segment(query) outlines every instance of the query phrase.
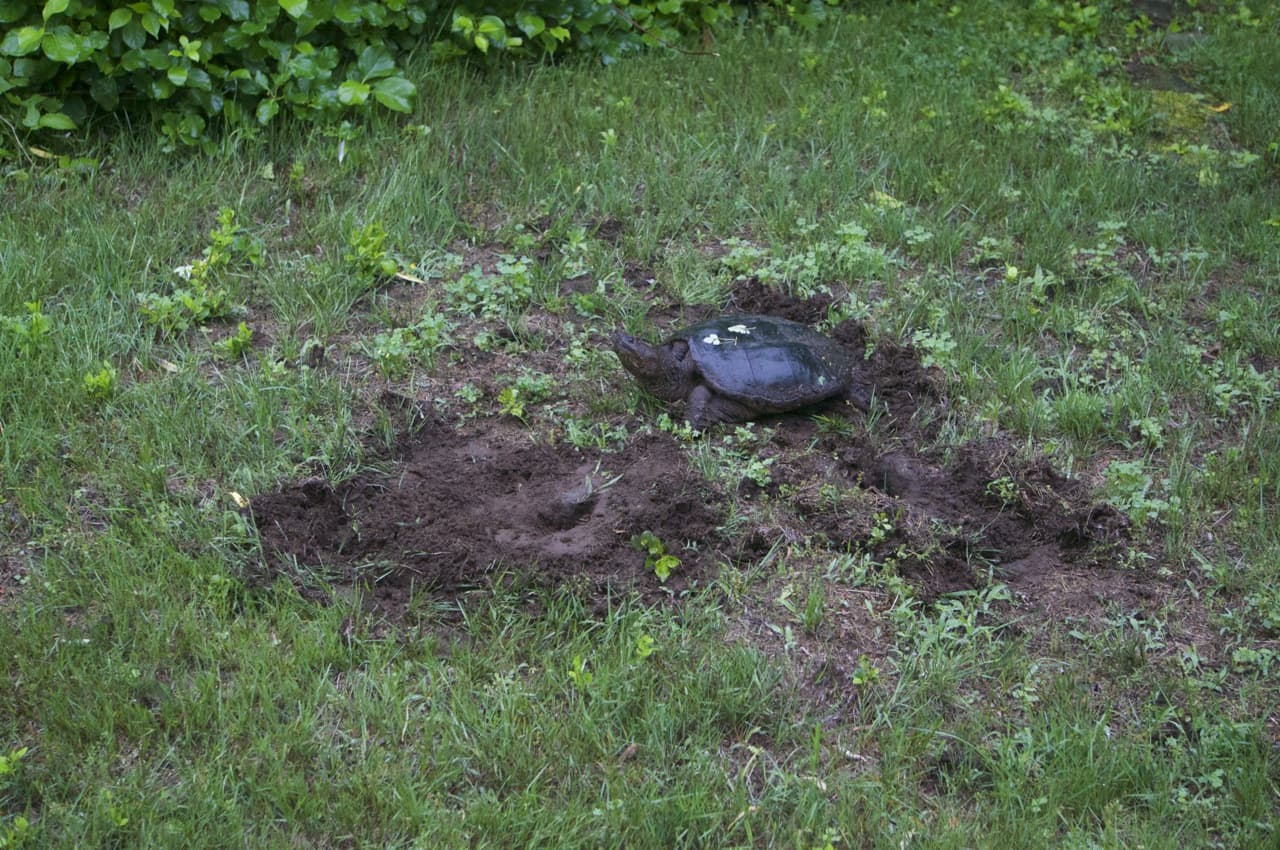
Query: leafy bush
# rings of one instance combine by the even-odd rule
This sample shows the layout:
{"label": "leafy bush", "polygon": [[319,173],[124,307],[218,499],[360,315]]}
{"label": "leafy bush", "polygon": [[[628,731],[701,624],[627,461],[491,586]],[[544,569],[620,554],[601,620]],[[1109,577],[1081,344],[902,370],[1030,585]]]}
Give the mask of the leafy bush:
{"label": "leafy bush", "polygon": [[281,0],[277,2],[152,0],[121,5],[73,0],[46,0],[45,4],[0,0],[0,25],[7,31],[0,43],[0,93],[4,93],[4,114],[26,129],[71,129],[81,124],[95,108],[110,111],[151,102],[159,104],[160,131],[173,143],[204,142],[209,119],[217,115],[234,125],[268,124],[283,108],[300,114],[325,116],[378,104],[403,113],[411,109],[416,89],[398,70],[397,57],[422,39],[435,4],[341,0]]}
{"label": "leafy bush", "polygon": [[[257,3],[240,0],[142,0],[124,5],[74,0],[0,0],[0,119],[29,131],[67,131],[81,126],[94,112],[153,107],[159,130],[172,146],[207,144],[213,119],[244,129],[267,125],[282,111],[323,120],[352,111],[367,111],[378,105],[397,112],[411,112],[417,89],[403,74],[403,58],[426,41],[437,58],[507,54],[543,57],[574,49],[600,55],[605,62],[648,45],[677,44],[683,35],[699,32],[742,11],[726,0],[467,0],[456,6],[437,1],[285,0]],[[838,0],[814,0],[794,6],[771,0],[778,13],[807,26],[815,25]],[[14,154],[0,147],[0,158]]]}
{"label": "leafy bush", "polygon": [[645,0],[636,3],[595,0],[490,0],[478,3],[461,2],[452,12],[449,28],[450,38],[436,43],[433,48],[439,56],[459,56],[475,50],[486,54],[491,50],[534,55],[553,54],[566,46],[599,54],[607,64],[625,53],[649,46],[678,44],[683,35],[717,23],[731,16],[733,7],[726,0]]}

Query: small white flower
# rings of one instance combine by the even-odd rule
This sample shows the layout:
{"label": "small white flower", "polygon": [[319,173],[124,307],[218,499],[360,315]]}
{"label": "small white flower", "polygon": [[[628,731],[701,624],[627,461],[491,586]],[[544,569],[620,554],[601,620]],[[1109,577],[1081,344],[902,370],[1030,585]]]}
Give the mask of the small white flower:
{"label": "small white flower", "polygon": [[193,270],[193,265],[183,265],[173,269],[174,274],[184,280],[190,280]]}
{"label": "small white flower", "polygon": [[728,331],[735,334],[746,335],[750,335],[751,331],[745,324],[738,324],[728,327]]}
{"label": "small white flower", "polygon": [[720,345],[721,341],[717,334],[712,333],[703,338],[703,343],[711,345]]}

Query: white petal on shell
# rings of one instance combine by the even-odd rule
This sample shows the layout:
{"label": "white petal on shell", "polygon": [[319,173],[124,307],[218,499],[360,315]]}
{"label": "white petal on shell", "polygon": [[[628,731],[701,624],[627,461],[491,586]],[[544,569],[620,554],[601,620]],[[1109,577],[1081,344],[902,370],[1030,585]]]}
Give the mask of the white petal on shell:
{"label": "white petal on shell", "polygon": [[706,344],[715,345],[720,345],[721,341],[717,334],[712,333],[703,338],[703,342]]}
{"label": "white petal on shell", "polygon": [[727,328],[728,331],[735,334],[746,335],[750,335],[751,329],[743,324],[737,324]]}

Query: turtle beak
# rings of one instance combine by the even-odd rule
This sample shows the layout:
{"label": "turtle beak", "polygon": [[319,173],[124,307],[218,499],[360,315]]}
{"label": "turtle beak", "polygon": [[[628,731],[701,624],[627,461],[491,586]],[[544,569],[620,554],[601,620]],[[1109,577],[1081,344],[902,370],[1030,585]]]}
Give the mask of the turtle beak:
{"label": "turtle beak", "polygon": [[624,367],[633,374],[638,375],[653,371],[656,367],[654,363],[654,348],[642,340],[619,330],[612,338],[613,349]]}
{"label": "turtle beak", "polygon": [[621,357],[629,356],[633,357],[637,356],[643,345],[642,341],[624,332],[620,331],[613,335],[612,340],[612,346],[614,351]]}

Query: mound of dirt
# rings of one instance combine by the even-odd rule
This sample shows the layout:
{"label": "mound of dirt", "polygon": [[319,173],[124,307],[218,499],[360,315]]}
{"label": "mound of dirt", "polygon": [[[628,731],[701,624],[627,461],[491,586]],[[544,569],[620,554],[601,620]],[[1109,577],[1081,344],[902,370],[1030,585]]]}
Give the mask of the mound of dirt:
{"label": "mound of dirt", "polygon": [[871,487],[888,496],[897,522],[893,536],[879,547],[887,551],[905,543],[908,554],[901,567],[931,596],[984,584],[988,567],[1014,590],[1064,574],[1070,565],[1091,566],[1098,547],[1121,541],[1129,523],[1109,505],[1088,503],[1078,483],[1058,475],[1044,460],[1025,465],[1009,457],[1008,448],[994,440],[964,446],[956,462],[942,468],[923,459],[893,452],[876,457],[864,447],[854,446],[838,454],[848,476],[855,476],[860,486]]}
{"label": "mound of dirt", "polygon": [[[1093,504],[1081,485],[1060,475],[1044,460],[1027,461],[1003,438],[940,449],[936,436],[947,406],[940,383],[911,347],[880,339],[869,353],[866,329],[850,320],[833,329],[834,338],[859,357],[860,381],[874,390],[881,420],[870,433],[837,422],[862,416],[842,400],[768,419],[769,437],[751,450],[770,465],[769,481],[709,482],[689,466],[686,446],[667,434],[638,435],[615,454],[535,443],[532,431],[502,418],[477,418],[461,429],[433,420],[401,440],[389,473],[364,475],[336,486],[312,477],[259,496],[250,505],[270,573],[290,575],[303,584],[373,584],[381,601],[406,599],[411,588],[447,593],[485,585],[500,571],[548,586],[571,580],[597,590],[602,601],[612,589],[678,593],[723,563],[750,562],[782,543],[800,543],[826,561],[845,553],[897,570],[926,600],[1000,580],[1028,607],[1060,616],[1095,609],[1100,599],[1128,603],[1143,597],[1145,577],[1110,568],[1114,546],[1128,535],[1126,519],[1106,505]],[[733,308],[813,322],[829,313],[830,297],[802,301],[751,281],[735,291]],[[633,539],[649,530],[680,560],[679,569],[662,585]],[[728,500],[736,500],[733,540],[719,530]],[[474,379],[493,367],[462,357],[454,363]],[[703,440],[721,440],[721,429],[713,429]],[[618,383],[631,380],[619,369]]]}
{"label": "mound of dirt", "polygon": [[1017,457],[1008,444],[996,439],[966,444],[949,461],[919,448],[918,434],[905,422],[897,433],[907,445],[884,450],[866,441],[821,432],[813,422],[795,420],[779,428],[767,450],[773,458],[773,481],[755,498],[773,503],[772,524],[755,529],[744,544],[753,554],[763,554],[776,539],[803,540],[839,552],[872,552],[879,563],[890,564],[916,587],[919,597],[927,601],[946,593],[982,587],[993,578],[1004,583],[1014,592],[1042,598],[1068,574],[1095,576],[1078,589],[1112,596],[1104,563],[1112,547],[1127,540],[1128,520],[1108,505],[1091,502],[1080,482],[1058,475],[1044,458],[1029,463]]}
{"label": "mound of dirt", "polygon": [[751,278],[736,285],[732,297],[730,309],[722,312],[738,312],[777,316],[805,324],[817,324],[827,317],[832,302],[830,297],[820,295],[807,299],[798,299],[765,284],[756,278]]}
{"label": "mound of dirt", "polygon": [[527,433],[494,421],[461,431],[434,421],[403,440],[392,474],[360,476],[336,487],[321,479],[309,478],[255,498],[250,507],[271,570],[289,572],[292,563],[320,568],[340,584],[366,580],[390,588],[420,587],[447,591],[478,585],[502,567],[532,571],[533,578],[551,585],[573,576],[601,585],[641,586],[654,591],[659,584],[643,553],[632,544],[633,536],[651,530],[681,562],[664,587],[676,593],[709,569],[715,554],[717,515],[702,480],[690,470],[677,443],[654,437],[641,438],[614,454],[532,444]]}

